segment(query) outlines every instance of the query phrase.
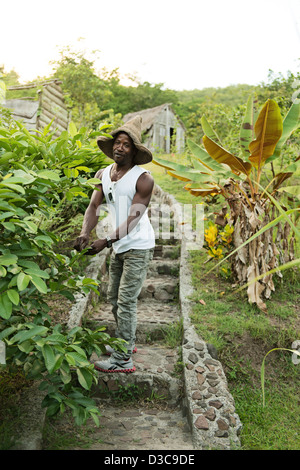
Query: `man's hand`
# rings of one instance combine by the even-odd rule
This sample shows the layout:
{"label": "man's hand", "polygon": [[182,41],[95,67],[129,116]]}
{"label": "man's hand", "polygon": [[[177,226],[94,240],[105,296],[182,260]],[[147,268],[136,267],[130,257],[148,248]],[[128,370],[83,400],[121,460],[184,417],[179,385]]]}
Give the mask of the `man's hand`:
{"label": "man's hand", "polygon": [[107,243],[106,239],[98,239],[91,244],[91,246],[86,253],[86,255],[94,255],[100,252],[106,247]]}
{"label": "man's hand", "polygon": [[76,240],[74,244],[74,248],[78,251],[82,251],[88,245],[89,241],[89,236],[84,235],[80,235]]}

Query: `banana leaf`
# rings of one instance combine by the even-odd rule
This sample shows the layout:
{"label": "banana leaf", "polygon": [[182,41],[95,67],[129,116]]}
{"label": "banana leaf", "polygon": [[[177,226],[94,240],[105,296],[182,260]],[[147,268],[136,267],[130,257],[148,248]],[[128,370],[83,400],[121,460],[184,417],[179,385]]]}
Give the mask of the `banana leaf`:
{"label": "banana leaf", "polygon": [[198,181],[202,182],[207,181],[208,177],[207,175],[203,175],[200,173],[199,172],[195,173],[191,171],[185,171],[179,172],[181,171],[176,171],[168,170],[168,172],[167,173],[172,176],[183,181]]}
{"label": "banana leaf", "polygon": [[198,159],[192,157],[192,162],[194,166],[194,170],[184,165],[179,164],[175,162],[170,162],[172,161],[162,159],[159,157],[154,157],[153,162],[155,164],[164,168],[168,170],[179,171],[179,172],[184,171],[200,171],[207,174],[212,174],[212,170],[205,165],[201,163]]}
{"label": "banana leaf", "polygon": [[268,158],[268,162],[272,161],[280,155],[283,146],[292,133],[299,127],[300,123],[300,103],[293,103],[291,107],[285,117],[283,123],[283,128],[282,135],[277,144],[273,156]]}
{"label": "banana leaf", "polygon": [[274,179],[273,190],[273,191],[277,189],[285,180],[291,177],[291,176],[296,177],[300,176],[300,167],[299,163],[300,161],[300,157],[298,157],[295,161],[291,163],[281,172],[276,175]]}
{"label": "banana leaf", "polygon": [[227,165],[223,165],[223,164],[219,165],[219,169],[214,171],[211,171],[206,168],[198,159],[192,157],[191,159],[194,166],[194,169],[199,171],[204,174],[208,174],[212,176],[212,178],[216,181],[220,179],[228,179],[232,177],[232,174],[230,170]]}
{"label": "banana leaf", "polygon": [[201,184],[211,183],[214,184],[218,184],[220,180],[224,180],[224,177],[216,172],[212,172],[211,174],[202,173],[194,169],[187,169],[184,171],[180,171],[168,170],[167,173],[174,177],[179,179],[183,181],[190,181],[194,183]]}
{"label": "banana leaf", "polygon": [[213,172],[213,170],[211,170],[201,163],[200,160],[192,156],[191,159],[192,162],[195,169],[196,170],[200,171],[200,172],[208,174],[212,174]]}
{"label": "banana leaf", "polygon": [[169,170],[168,169],[167,174],[169,174],[171,176],[176,178],[182,181],[186,182],[191,181],[191,179],[186,177],[186,175],[182,175],[171,171]]}
{"label": "banana leaf", "polygon": [[206,176],[201,174],[197,169],[187,167],[187,166],[183,165],[156,157],[153,159],[153,163],[166,169],[169,175],[178,179],[182,181],[192,181],[196,178],[196,181],[200,181],[207,180],[208,177],[207,174],[210,171],[206,167],[202,166],[206,172]]}
{"label": "banana leaf", "polygon": [[208,136],[211,140],[215,141],[221,145],[222,145],[221,141],[217,134],[212,128],[208,121],[207,120],[205,115],[203,115],[200,121],[204,134]]}
{"label": "banana leaf", "polygon": [[294,186],[289,186],[283,187],[278,189],[279,192],[285,192],[294,196],[300,199],[300,192],[299,185],[292,185]]}
{"label": "banana leaf", "polygon": [[240,158],[233,155],[210,139],[204,134],[203,139],[204,145],[209,155],[216,161],[221,164],[225,164],[229,166],[233,172],[238,174],[242,173],[247,176],[251,173],[252,167],[250,163],[244,161]]}
{"label": "banana leaf", "polygon": [[153,161],[153,163],[164,168],[168,170],[182,171],[186,171],[187,170],[187,166],[179,164],[175,162],[173,162],[159,158],[160,157],[154,157],[152,161]]}
{"label": "banana leaf", "polygon": [[275,148],[282,134],[283,125],[279,107],[275,101],[268,99],[260,112],[254,128],[256,139],[249,144],[249,149],[251,154],[249,158],[254,167],[260,170],[268,158],[274,154]]}
{"label": "banana leaf", "polygon": [[294,177],[299,177],[300,175],[300,156],[296,158],[296,160],[288,164],[288,166],[283,169],[282,173],[292,173]]}
{"label": "banana leaf", "polygon": [[290,178],[293,174],[292,172],[284,172],[286,173],[280,172],[282,173],[279,173],[275,176],[274,181],[273,187],[273,191],[277,189],[286,179]]}
{"label": "banana leaf", "polygon": [[240,145],[242,152],[245,157],[249,157],[250,155],[249,146],[250,142],[255,138],[254,130],[254,126],[257,116],[256,103],[257,105],[257,99],[254,95],[250,95],[247,102],[245,115],[241,126],[240,133]]}
{"label": "banana leaf", "polygon": [[[220,180],[228,179],[230,175],[224,168],[223,165],[214,165],[219,171],[210,170],[207,166],[203,165],[198,159],[192,157],[192,161],[196,168],[190,168],[186,166],[165,160],[158,157],[155,157],[153,161],[156,164],[165,168],[170,176],[174,177],[182,181],[196,183],[197,187],[202,186],[198,190],[197,194],[206,195],[211,193],[212,189],[214,193],[221,191],[216,187]],[[204,151],[200,149],[205,155],[205,158],[210,160],[214,163],[210,156]],[[207,185],[207,183],[213,183],[213,188]]]}
{"label": "banana leaf", "polygon": [[196,196],[204,197],[209,195],[213,195],[217,194],[221,192],[221,190],[217,188],[214,188],[210,190],[206,190],[201,188],[199,189],[188,189],[191,195],[198,197]]}
{"label": "banana leaf", "polygon": [[205,185],[201,185],[201,188],[194,187],[194,185],[189,183],[183,188],[189,191],[193,196],[199,196],[204,197],[208,195],[212,195],[217,194],[221,192],[220,188],[216,186]]}
{"label": "banana leaf", "polygon": [[188,139],[187,142],[190,149],[194,156],[204,165],[209,169],[211,170],[218,171],[222,170],[222,165],[218,162],[217,162],[204,150],[197,144],[192,141]]}

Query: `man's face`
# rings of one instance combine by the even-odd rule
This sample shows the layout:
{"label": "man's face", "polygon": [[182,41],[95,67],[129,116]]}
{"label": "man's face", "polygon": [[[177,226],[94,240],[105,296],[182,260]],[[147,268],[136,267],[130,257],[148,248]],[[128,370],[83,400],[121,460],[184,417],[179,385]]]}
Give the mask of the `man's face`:
{"label": "man's face", "polygon": [[136,154],[136,149],[129,135],[123,132],[122,132],[117,135],[113,144],[113,158],[115,162],[119,165],[123,165],[128,163],[132,163],[133,160]]}

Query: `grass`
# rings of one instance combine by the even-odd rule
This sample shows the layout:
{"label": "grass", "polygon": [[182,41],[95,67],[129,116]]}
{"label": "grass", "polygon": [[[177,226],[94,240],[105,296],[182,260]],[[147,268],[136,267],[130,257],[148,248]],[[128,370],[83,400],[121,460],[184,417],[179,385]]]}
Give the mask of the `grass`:
{"label": "grass", "polygon": [[59,415],[53,418],[46,420],[43,432],[43,450],[65,450],[77,448],[88,449],[95,440],[92,437],[95,430],[95,427],[91,425],[77,426],[74,422],[71,412],[67,411],[63,415]]}
{"label": "grass", "polygon": [[165,327],[163,332],[163,336],[164,342],[166,346],[172,349],[180,346],[182,342],[183,332],[183,324],[182,320],[177,321],[179,322],[175,322]]}
{"label": "grass", "polygon": [[[277,283],[275,294],[267,304],[268,314],[263,313],[255,306],[249,304],[244,290],[237,293],[231,286],[231,282],[221,277],[218,272],[211,272],[209,276],[203,276],[203,264],[206,257],[206,253],[192,253],[190,261],[193,274],[193,283],[195,291],[193,299],[194,305],[192,319],[198,333],[206,342],[211,343],[216,347],[228,381],[230,390],[235,400],[237,412],[243,424],[242,439],[243,448],[249,450],[300,450],[299,419],[299,387],[300,369],[291,363],[291,354],[284,352],[272,352],[266,361],[266,406],[262,407],[261,366],[265,354],[275,347],[291,348],[292,342],[299,337],[299,312],[298,301],[300,289],[300,279],[292,272],[285,272],[284,283]],[[204,303],[200,303],[200,298]]]}
{"label": "grass", "polygon": [[[190,194],[187,190],[184,189],[186,182],[179,180],[168,175],[165,169],[151,162],[143,166],[144,168],[149,170],[154,178],[155,182],[165,191],[176,196],[177,201],[183,204],[195,204],[201,202],[200,198],[196,198]],[[172,158],[179,158],[175,156],[173,157],[169,155],[163,155],[162,158],[168,160],[172,160]],[[188,159],[186,157],[182,157],[182,161],[179,161],[184,164],[188,163]]]}
{"label": "grass", "polygon": [[243,424],[242,440],[245,448],[252,450],[299,450],[299,411],[299,406],[297,394],[289,387],[283,387],[278,390],[271,389],[267,395],[268,406],[262,409],[260,391],[249,387],[243,387],[240,385],[230,391],[234,394],[237,407],[237,411]]}
{"label": "grass", "polygon": [[[279,351],[272,352],[266,359],[265,368],[265,380],[266,406],[262,407],[261,372],[262,361],[267,352],[276,347],[291,348],[292,342],[299,338],[299,304],[300,282],[299,271],[284,271],[282,280],[274,276],[276,289],[267,303],[267,313],[263,313],[254,305],[249,305],[245,289],[238,292],[230,275],[225,276],[221,268],[229,266],[225,264],[205,275],[215,261],[205,263],[208,257],[205,250],[190,252],[190,263],[194,291],[192,320],[199,335],[205,341],[214,345],[217,350],[227,378],[230,391],[235,400],[236,410],[243,424],[241,438],[242,450],[300,450],[299,418],[300,414],[299,393],[300,368],[292,364],[290,353]],[[193,197],[183,188],[185,183],[169,176],[163,168],[150,164],[150,169],[157,184],[164,190],[174,195],[177,201],[181,203],[195,204],[201,202],[200,198]],[[205,214],[217,212],[216,206],[205,205]]]}

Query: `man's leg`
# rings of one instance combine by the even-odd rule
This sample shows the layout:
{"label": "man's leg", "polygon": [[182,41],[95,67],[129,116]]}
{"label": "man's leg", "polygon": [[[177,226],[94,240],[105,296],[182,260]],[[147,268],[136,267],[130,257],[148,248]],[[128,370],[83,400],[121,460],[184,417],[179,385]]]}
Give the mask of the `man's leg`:
{"label": "man's leg", "polygon": [[123,259],[120,255],[116,255],[113,251],[110,258],[109,273],[109,278],[107,294],[107,298],[108,302],[112,305],[112,312],[114,316],[116,323],[116,330],[115,334],[118,338],[119,333],[118,330],[118,322],[117,317],[118,303],[117,305],[118,297],[119,287],[122,274],[123,270]]}
{"label": "man's leg", "polygon": [[119,336],[127,342],[128,352],[126,358],[129,358],[135,345],[137,320],[137,300],[146,277],[149,265],[150,262],[153,256],[153,250],[147,250],[130,250],[123,254],[123,271],[119,287],[117,316]]}
{"label": "man's leg", "polygon": [[149,264],[153,256],[153,249],[149,250],[130,250],[119,255],[123,260],[123,272],[120,280],[117,307],[117,321],[119,333],[119,337],[123,339],[127,342],[127,354],[119,351],[113,353],[108,361],[101,362],[99,361],[94,364],[98,370],[112,372],[133,372],[135,369],[131,359],[132,349],[135,343],[136,328],[137,320],[137,300],[146,277]]}
{"label": "man's leg", "polygon": [[[115,336],[119,338],[118,321],[117,313],[118,309],[118,301],[119,287],[123,270],[124,258],[124,254],[117,255],[113,252],[110,259],[109,274],[109,280],[107,294],[107,298],[108,302],[112,305],[112,312],[114,316],[116,323]],[[109,346],[106,346],[106,354],[111,355],[115,350]],[[137,352],[135,347],[133,352]]]}

